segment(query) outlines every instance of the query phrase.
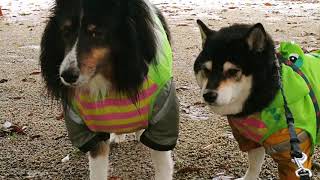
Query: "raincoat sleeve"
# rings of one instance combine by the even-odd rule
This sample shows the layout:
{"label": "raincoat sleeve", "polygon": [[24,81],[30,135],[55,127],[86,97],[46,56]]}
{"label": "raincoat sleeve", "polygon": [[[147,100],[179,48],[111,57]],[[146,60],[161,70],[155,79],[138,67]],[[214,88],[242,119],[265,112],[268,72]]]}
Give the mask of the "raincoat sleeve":
{"label": "raincoat sleeve", "polygon": [[179,109],[178,100],[176,96],[175,87],[174,83],[171,79],[163,88],[163,89],[157,97],[153,109],[151,119],[148,127],[141,136],[140,140],[143,144],[152,149],[160,151],[168,151],[173,149],[176,145],[178,137],[179,129]]}
{"label": "raincoat sleeve", "polygon": [[77,147],[80,151],[84,152],[88,152],[89,151],[97,145],[100,141],[104,141],[109,139],[111,134],[107,133],[99,133],[90,131],[87,126],[83,123],[82,119],[69,107],[66,107],[65,110],[64,115],[65,123],[67,128],[69,139],[70,139],[73,146]]}

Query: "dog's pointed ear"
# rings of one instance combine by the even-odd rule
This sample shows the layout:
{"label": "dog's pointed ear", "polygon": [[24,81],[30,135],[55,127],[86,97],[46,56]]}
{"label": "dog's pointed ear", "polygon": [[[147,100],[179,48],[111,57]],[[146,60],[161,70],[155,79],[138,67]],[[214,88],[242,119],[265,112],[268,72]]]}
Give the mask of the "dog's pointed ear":
{"label": "dog's pointed ear", "polygon": [[260,23],[256,23],[258,24],[253,25],[246,36],[246,42],[248,45],[249,49],[254,51],[261,52],[264,50],[267,39],[267,34],[262,24]]}
{"label": "dog's pointed ear", "polygon": [[198,19],[197,22],[198,25],[200,30],[202,41],[202,45],[203,47],[205,43],[208,36],[214,32],[214,31],[208,28],[202,21]]}
{"label": "dog's pointed ear", "polygon": [[58,6],[62,4],[62,1],[61,3],[62,0],[55,0],[56,4],[57,6],[58,4]]}

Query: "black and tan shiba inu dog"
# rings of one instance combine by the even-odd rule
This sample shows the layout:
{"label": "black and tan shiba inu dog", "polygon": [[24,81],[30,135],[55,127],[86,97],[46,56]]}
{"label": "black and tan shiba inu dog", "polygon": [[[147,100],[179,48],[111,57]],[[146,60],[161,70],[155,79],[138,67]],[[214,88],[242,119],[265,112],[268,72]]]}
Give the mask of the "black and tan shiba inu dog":
{"label": "black and tan shiba inu dog", "polygon": [[[274,160],[278,163],[280,179],[297,179],[295,163],[291,162],[290,151],[290,138],[285,113],[283,95],[287,100],[287,105],[292,112],[295,122],[295,129],[299,139],[301,151],[305,153],[307,158],[304,163],[306,168],[311,168],[311,157],[314,146],[319,140],[319,119],[320,115],[317,103],[320,99],[319,77],[320,65],[320,59],[319,52],[304,54],[298,45],[291,43],[281,43],[279,59],[283,59],[280,67],[276,53],[274,43],[271,37],[260,23],[254,25],[238,24],[222,28],[217,31],[209,29],[202,21],[198,20],[203,42],[203,49],[195,61],[194,70],[197,82],[201,89],[201,96],[212,111],[221,115],[226,115],[234,136],[242,151],[248,152],[249,167],[243,179],[252,180],[257,179],[266,153],[270,154]],[[280,92],[280,81],[283,85],[284,95]],[[287,59],[295,59],[293,61]]]}

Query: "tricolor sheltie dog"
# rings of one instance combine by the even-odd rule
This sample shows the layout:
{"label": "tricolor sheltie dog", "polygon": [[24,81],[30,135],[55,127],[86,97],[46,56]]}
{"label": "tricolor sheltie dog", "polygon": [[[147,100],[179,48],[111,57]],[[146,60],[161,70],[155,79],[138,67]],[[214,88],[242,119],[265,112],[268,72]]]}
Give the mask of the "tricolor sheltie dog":
{"label": "tricolor sheltie dog", "polygon": [[[242,24],[236,24],[216,31],[207,27],[201,20],[196,21],[200,27],[203,47],[195,62],[194,67],[195,76],[198,84],[201,89],[201,97],[214,113],[226,115],[233,134],[239,145],[241,150],[248,153],[249,167],[244,177],[247,180],[253,180],[257,179],[264,160],[265,153],[269,154],[278,165],[280,179],[287,180],[299,179],[296,175],[297,166],[291,161],[290,152],[290,139],[287,122],[286,122],[284,97],[293,116],[295,129],[300,143],[300,149],[305,155],[302,159],[305,168],[311,169],[311,157],[315,146],[320,141],[319,131],[320,115],[318,103],[320,99],[320,73],[320,51],[304,54],[299,46],[291,42],[282,42],[276,52],[273,40],[260,23],[254,25]],[[283,95],[280,90],[280,81],[283,87]]]}
{"label": "tricolor sheltie dog", "polygon": [[108,161],[110,132],[119,134],[140,131],[140,141],[151,149],[151,155],[155,168],[155,180],[172,180],[173,168],[173,162],[171,156],[171,151],[176,144],[178,133],[178,106],[172,79],[172,54],[169,41],[169,32],[164,18],[158,9],[157,9],[146,0],[57,0],[45,29],[41,43],[41,52],[40,61],[43,79],[50,96],[62,103],[68,132],[71,143],[84,152],[89,152],[89,159],[90,179],[106,180],[108,175]]}

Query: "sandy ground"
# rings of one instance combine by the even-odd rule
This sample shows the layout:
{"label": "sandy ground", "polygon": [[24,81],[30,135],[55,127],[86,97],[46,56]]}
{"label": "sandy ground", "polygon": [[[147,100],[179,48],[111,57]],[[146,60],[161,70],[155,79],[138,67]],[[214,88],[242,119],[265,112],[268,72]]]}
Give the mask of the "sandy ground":
{"label": "sandy ground", "polygon": [[[200,49],[200,36],[194,21],[200,17],[214,29],[234,23],[250,23],[263,22],[267,31],[271,33],[276,41],[293,40],[299,43],[307,50],[320,48],[320,2],[312,0],[306,2],[296,1],[236,1],[208,1],[154,0],[155,4],[162,9],[168,19],[172,33],[174,56],[174,72],[177,83],[177,90],[181,105],[181,131],[178,144],[173,154],[175,163],[175,172],[174,179],[184,180],[189,179],[210,179],[220,176],[239,177],[243,176],[247,167],[246,154],[240,152],[227,124],[226,119],[210,112],[199,100],[199,89],[196,84],[193,76],[192,65]],[[81,153],[71,146],[66,133],[63,120],[59,117],[61,112],[58,106],[47,99],[39,73],[38,57],[39,53],[39,43],[46,20],[49,0],[42,4],[30,3],[19,9],[22,0],[7,5],[3,11],[6,16],[0,18],[0,125],[8,121],[21,127],[26,126],[25,134],[10,134],[0,133],[0,179],[88,179],[88,167],[86,155]],[[152,179],[154,173],[147,148],[136,142],[129,136],[128,141],[120,144],[113,144],[110,159],[111,167],[110,171],[113,179]],[[274,179],[277,175],[275,164],[267,157],[260,176],[261,179]],[[316,149],[315,154],[316,160],[319,164],[320,149]],[[70,155],[70,160],[64,163],[60,162],[66,155]],[[320,179],[320,170],[314,170],[316,179]]]}

